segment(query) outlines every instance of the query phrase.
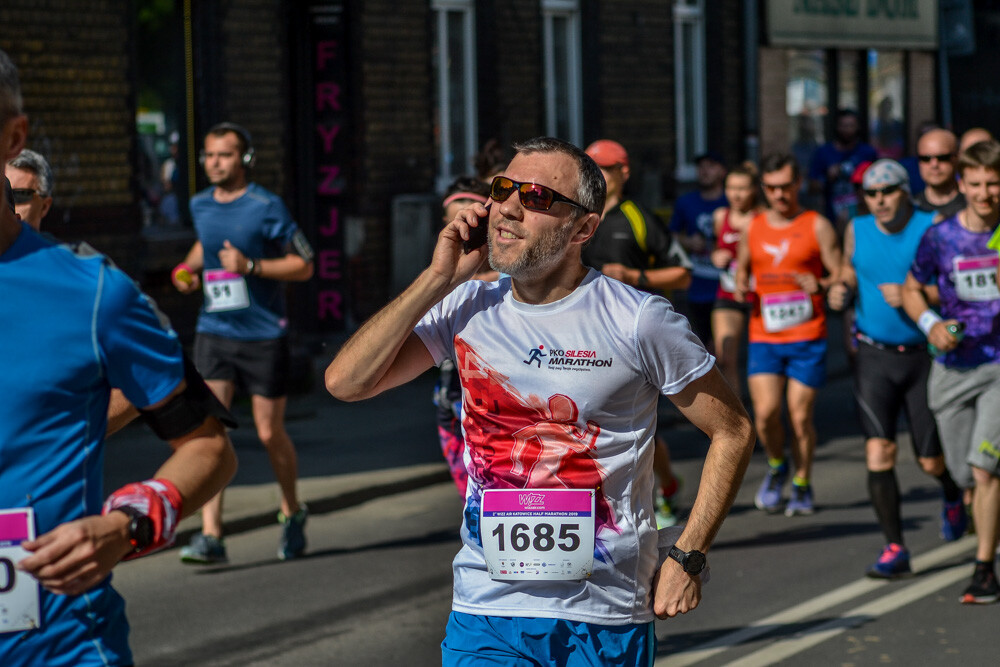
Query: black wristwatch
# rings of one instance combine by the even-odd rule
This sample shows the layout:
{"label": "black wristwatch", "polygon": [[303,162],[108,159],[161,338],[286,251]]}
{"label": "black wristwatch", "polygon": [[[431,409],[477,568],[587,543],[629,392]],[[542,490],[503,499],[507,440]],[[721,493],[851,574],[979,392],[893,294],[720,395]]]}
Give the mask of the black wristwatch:
{"label": "black wristwatch", "polygon": [[642,288],[649,288],[649,280],[644,271],[640,268],[637,283],[637,287]]}
{"label": "black wristwatch", "polygon": [[147,516],[134,507],[128,506],[121,506],[112,511],[119,511],[130,517],[128,528],[130,542],[133,548],[134,552],[138,552],[148,547],[152,544],[154,533],[152,520]]}
{"label": "black wristwatch", "polygon": [[685,552],[675,546],[671,546],[669,553],[669,557],[681,564],[685,572],[692,576],[700,574],[706,566],[707,562],[705,554],[697,550],[693,550]]}

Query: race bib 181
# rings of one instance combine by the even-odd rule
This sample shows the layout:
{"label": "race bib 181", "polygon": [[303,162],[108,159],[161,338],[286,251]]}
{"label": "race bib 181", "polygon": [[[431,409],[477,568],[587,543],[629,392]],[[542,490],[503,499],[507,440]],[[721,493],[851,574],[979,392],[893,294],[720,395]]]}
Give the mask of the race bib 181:
{"label": "race bib 181", "polygon": [[589,577],[592,572],[595,535],[595,491],[586,489],[507,489],[484,491],[481,510],[481,536],[490,577],[497,580],[580,580]]}
{"label": "race bib 181", "polygon": [[997,267],[1000,262],[1000,255],[973,257],[956,257],[953,261],[954,272],[953,276],[957,297],[964,301],[982,302],[1000,299],[1000,293],[996,280]]}
{"label": "race bib 181", "polygon": [[31,554],[21,547],[22,542],[34,539],[34,522],[33,511],[30,507],[11,510],[0,510],[0,633],[28,630],[40,627],[39,594],[39,585],[36,579],[27,573],[16,569],[16,563]]}

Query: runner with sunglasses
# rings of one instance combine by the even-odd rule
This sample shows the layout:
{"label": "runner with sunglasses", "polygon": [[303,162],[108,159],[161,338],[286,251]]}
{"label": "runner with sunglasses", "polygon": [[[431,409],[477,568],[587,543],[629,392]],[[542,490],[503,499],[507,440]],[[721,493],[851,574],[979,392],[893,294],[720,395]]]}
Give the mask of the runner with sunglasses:
{"label": "runner with sunglasses", "polygon": [[41,223],[51,208],[53,201],[52,195],[53,183],[52,171],[46,159],[40,154],[29,149],[24,149],[13,159],[6,164],[5,174],[12,186],[13,200],[17,214],[36,231],[40,229]]}
{"label": "runner with sunglasses", "polygon": [[[960,487],[973,487],[972,512],[977,538],[976,563],[972,579],[959,601],[968,604],[985,604],[1000,600],[1000,591],[994,569],[1000,514],[1000,390],[1000,294],[996,280],[998,255],[988,244],[1000,221],[1000,143],[991,141],[975,144],[959,154],[960,188],[967,201],[967,207],[954,216],[930,228],[922,238],[903,289],[903,306],[937,351],[928,380],[928,402],[937,422],[948,468]],[[940,314],[934,311],[924,293],[925,284],[936,284],[940,295]]]}
{"label": "runner with sunglasses", "polygon": [[936,222],[953,216],[966,206],[965,196],[959,191],[956,175],[956,166],[958,141],[954,133],[945,129],[933,129],[922,135],[918,141],[917,148],[918,169],[925,184],[925,189],[916,196],[916,205],[922,211],[936,213]]}
{"label": "runner with sunglasses", "polygon": [[940,482],[943,497],[942,536],[949,542],[963,537],[967,522],[961,491],[948,472],[934,419],[927,403],[927,378],[931,367],[924,335],[902,309],[902,287],[922,236],[933,225],[934,213],[915,210],[910,198],[909,179],[905,168],[896,161],[882,158],[867,168],[862,180],[865,203],[871,214],[854,218],[846,228],[840,282],[830,287],[827,300],[834,310],[843,310],[856,292],[857,361],[854,365],[854,392],[865,441],[869,498],[887,543],[877,561],[866,570],[869,577],[894,578],[911,573],[910,555],[903,538],[900,491],[895,471],[897,456],[896,427],[900,411],[906,413],[914,454],[922,471]]}
{"label": "runner with sunglasses", "polygon": [[[803,209],[799,203],[800,170],[794,157],[787,154],[771,154],[761,162],[762,184],[770,209],[753,218],[740,241],[737,253],[736,299],[745,302],[753,276],[755,297],[749,320],[748,383],[758,436],[768,457],[769,470],[755,497],[755,506],[771,514],[782,510],[784,485],[792,471],[792,493],[784,512],[788,516],[813,514],[814,504],[810,479],[816,436],[813,413],[818,390],[825,383],[827,332],[822,292],[826,285],[836,282],[840,263],[840,251],[835,230],[828,220],[816,212]],[[786,404],[792,432],[791,453],[795,470],[791,470],[785,456],[785,431],[782,419],[782,404]]]}
{"label": "runner with sunglasses", "polygon": [[[570,659],[579,664],[652,664],[655,653],[654,616],[665,617],[694,610],[700,600],[705,556],[736,493],[754,443],[750,421],[711,357],[665,298],[634,289],[581,264],[581,251],[599,224],[605,201],[605,182],[596,164],[583,151],[558,139],[540,138],[515,146],[516,154],[504,172],[492,181],[487,245],[465,253],[462,246],[487,209],[477,204],[463,211],[440,233],[430,266],[397,298],[364,324],[339,352],[326,371],[326,388],[340,400],[362,400],[415,378],[445,357],[453,359],[461,377],[468,486],[461,550],[455,559],[453,604],[442,648],[442,664],[566,664]],[[671,398],[681,412],[711,438],[698,493],[685,529],[675,528],[676,546],[660,550],[654,521],[652,464],[657,398],[662,393]],[[508,277],[492,283],[467,280],[486,262]]]}

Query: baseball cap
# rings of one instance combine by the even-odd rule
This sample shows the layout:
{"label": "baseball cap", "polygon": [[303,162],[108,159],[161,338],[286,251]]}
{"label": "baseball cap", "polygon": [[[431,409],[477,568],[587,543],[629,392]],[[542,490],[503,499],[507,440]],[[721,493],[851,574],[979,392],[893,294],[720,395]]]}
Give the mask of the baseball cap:
{"label": "baseball cap", "polygon": [[865,160],[858,164],[850,178],[851,183],[856,186],[861,186],[863,181],[863,175],[872,164],[872,160]]}
{"label": "baseball cap", "polygon": [[864,173],[861,186],[865,189],[873,189],[883,186],[897,185],[907,192],[910,192],[909,176],[905,168],[895,160],[883,158],[872,163]]}
{"label": "baseball cap", "polygon": [[625,166],[629,165],[628,155],[624,147],[619,143],[612,140],[602,139],[594,142],[588,146],[585,152],[592,158],[599,167],[612,167],[620,164]]}
{"label": "baseball cap", "polygon": [[15,211],[15,207],[13,197],[13,191],[9,180],[4,176],[5,190],[5,195],[6,201],[12,213]]}
{"label": "baseball cap", "polygon": [[713,150],[709,150],[695,156],[694,159],[694,165],[704,160],[711,160],[725,167],[725,160],[719,152]]}

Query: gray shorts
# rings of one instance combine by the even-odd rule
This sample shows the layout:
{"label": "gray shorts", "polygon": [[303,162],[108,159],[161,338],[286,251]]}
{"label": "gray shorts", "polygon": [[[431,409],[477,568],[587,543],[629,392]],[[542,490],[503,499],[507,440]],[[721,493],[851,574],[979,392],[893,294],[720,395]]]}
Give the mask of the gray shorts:
{"label": "gray shorts", "polygon": [[947,467],[958,485],[966,488],[973,487],[971,465],[996,475],[1000,475],[1000,386],[1000,364],[986,364],[970,369],[950,368],[935,361],[932,366],[928,386],[928,402],[937,422]]}

